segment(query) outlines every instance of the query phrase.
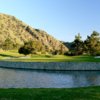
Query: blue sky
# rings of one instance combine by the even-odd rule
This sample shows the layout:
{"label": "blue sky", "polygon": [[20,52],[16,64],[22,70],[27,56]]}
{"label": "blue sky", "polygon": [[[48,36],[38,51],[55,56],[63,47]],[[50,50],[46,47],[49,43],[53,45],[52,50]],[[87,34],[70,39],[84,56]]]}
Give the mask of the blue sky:
{"label": "blue sky", "polygon": [[60,40],[67,41],[73,41],[74,38],[77,33],[81,33],[81,34],[84,40],[86,37],[86,36],[91,34],[93,30],[100,32],[100,0],[1,0],[0,3],[0,12],[16,16],[18,18],[28,24],[35,28],[43,29],[44,30],[55,37],[56,38]]}

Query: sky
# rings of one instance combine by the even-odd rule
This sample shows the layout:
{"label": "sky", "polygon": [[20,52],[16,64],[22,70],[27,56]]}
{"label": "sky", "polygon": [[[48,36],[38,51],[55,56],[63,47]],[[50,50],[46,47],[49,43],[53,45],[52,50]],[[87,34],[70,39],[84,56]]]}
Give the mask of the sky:
{"label": "sky", "polygon": [[68,41],[70,42],[74,40],[76,34],[77,35],[79,32],[81,35],[83,40],[86,39],[87,35],[90,35],[94,30],[98,32],[100,32],[100,0],[0,0],[0,13],[3,13],[15,16],[16,17],[26,23],[30,25],[34,28],[36,28],[44,30],[48,33],[53,36],[59,40],[68,42]]}

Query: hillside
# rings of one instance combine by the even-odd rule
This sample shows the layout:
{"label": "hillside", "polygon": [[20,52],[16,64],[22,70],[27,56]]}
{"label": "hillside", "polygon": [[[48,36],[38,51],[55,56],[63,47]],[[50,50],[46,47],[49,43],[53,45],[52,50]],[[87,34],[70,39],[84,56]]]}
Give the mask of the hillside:
{"label": "hillside", "polygon": [[30,26],[24,23],[13,16],[8,15],[4,14],[0,14],[0,46],[2,50],[3,48],[3,47],[10,44],[16,47],[17,48],[24,44],[26,42],[31,41],[29,40],[33,41],[37,41],[41,42],[45,49],[46,50],[48,49],[49,51],[53,51],[53,52],[57,50],[61,50],[65,52],[68,51],[68,48],[64,46],[61,42],[57,40],[53,37],[49,35],[49,34],[42,30],[33,28]]}

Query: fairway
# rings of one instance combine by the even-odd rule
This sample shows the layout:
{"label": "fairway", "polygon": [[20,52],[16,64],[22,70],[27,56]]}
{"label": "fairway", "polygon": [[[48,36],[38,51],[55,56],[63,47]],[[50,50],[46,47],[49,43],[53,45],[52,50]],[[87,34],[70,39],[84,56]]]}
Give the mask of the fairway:
{"label": "fairway", "polygon": [[52,55],[48,54],[44,55],[42,54],[38,55],[40,54],[36,55],[31,55],[25,56],[21,54],[20,54],[15,50],[11,50],[13,51],[7,51],[3,52],[5,51],[0,51],[0,60],[3,61],[1,60],[6,61],[18,61],[33,62],[69,62],[67,61],[74,62],[100,62],[100,58],[96,58],[93,56],[88,56],[84,55],[80,56],[72,56],[58,55]]}

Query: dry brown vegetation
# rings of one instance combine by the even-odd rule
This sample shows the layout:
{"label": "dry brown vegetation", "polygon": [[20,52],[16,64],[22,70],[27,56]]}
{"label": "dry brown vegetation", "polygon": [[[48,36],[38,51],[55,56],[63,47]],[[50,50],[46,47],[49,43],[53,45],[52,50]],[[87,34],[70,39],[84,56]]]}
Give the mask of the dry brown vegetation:
{"label": "dry brown vegetation", "polygon": [[[8,15],[4,14],[0,14],[0,47],[5,49],[7,45],[8,45],[7,49],[13,49],[14,46],[15,49],[15,47],[17,48],[24,44],[26,42],[35,40],[41,42],[45,49],[45,50],[54,52],[57,51],[64,51],[62,52],[68,51],[68,48],[64,46],[61,42],[57,40],[53,37],[46,33],[45,31],[38,29],[33,28],[24,23],[13,16]],[[8,44],[7,43],[8,41]],[[13,47],[12,46],[13,44]]]}

